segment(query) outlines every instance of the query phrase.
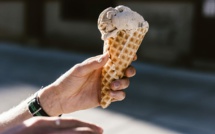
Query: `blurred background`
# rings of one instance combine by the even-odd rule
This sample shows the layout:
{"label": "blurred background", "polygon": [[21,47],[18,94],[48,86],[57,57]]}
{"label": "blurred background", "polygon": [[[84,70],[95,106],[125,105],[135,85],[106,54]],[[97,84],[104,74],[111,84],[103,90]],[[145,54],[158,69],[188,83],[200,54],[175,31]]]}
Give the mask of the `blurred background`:
{"label": "blurred background", "polygon": [[126,100],[114,104],[104,111],[100,108],[64,116],[74,116],[100,124],[106,129],[105,133],[120,134],[125,134],[133,132],[142,134],[147,133],[191,133],[196,134],[200,133],[209,134],[215,133],[215,55],[214,51],[215,39],[215,0],[134,0],[130,1],[124,0],[94,0],[90,1],[84,0],[75,1],[67,0],[0,0],[0,91],[0,95],[8,104],[1,104],[1,112],[6,110],[15,105],[30,94],[36,91],[41,87],[50,83],[75,64],[91,56],[102,54],[103,44],[100,33],[97,27],[97,20],[101,11],[110,6],[125,5],[138,12],[149,22],[150,28],[138,52],[138,61],[132,64],[137,68],[137,75],[131,79],[131,85],[126,91],[127,95]]}

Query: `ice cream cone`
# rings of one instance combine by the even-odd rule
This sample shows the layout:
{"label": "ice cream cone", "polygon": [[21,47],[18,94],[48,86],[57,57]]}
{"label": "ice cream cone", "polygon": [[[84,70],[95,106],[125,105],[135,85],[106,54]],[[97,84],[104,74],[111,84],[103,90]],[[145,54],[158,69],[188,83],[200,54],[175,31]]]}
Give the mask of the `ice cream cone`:
{"label": "ice cream cone", "polygon": [[109,53],[110,57],[108,61],[105,65],[102,70],[102,79],[101,98],[101,106],[104,108],[108,107],[111,103],[112,99],[109,94],[111,90],[110,87],[110,83],[114,80],[122,78],[124,76],[124,72],[126,68],[130,65],[145,35],[148,29],[144,28],[139,28],[138,30],[133,33],[127,33],[123,30],[118,32],[116,37],[114,38],[112,37],[106,40],[104,46],[104,54],[107,50]]}
{"label": "ice cream cone", "polygon": [[[104,41],[103,53],[104,53],[108,52],[110,56],[108,61],[102,69],[101,96],[101,100],[100,104],[102,108],[105,108],[109,106],[113,100],[110,95],[111,88],[110,87],[111,82],[118,79],[122,78],[124,75],[125,70],[131,63],[144,37],[147,32],[149,27],[147,22],[138,14],[137,13],[132,11],[129,8],[122,6],[118,7],[115,8],[117,9],[111,8],[106,9],[102,12],[99,18],[99,28],[102,34],[102,38]],[[128,28],[125,26],[120,26],[118,27],[116,26],[119,21],[114,18],[113,16],[117,16],[118,19],[123,19],[123,23],[126,20],[122,15],[123,10],[127,14],[126,17],[130,16],[134,18],[127,18],[129,23],[133,23],[131,24],[127,24]],[[120,13],[120,16],[118,16],[117,15],[117,13]],[[114,25],[113,22],[117,22]],[[134,20],[137,18],[137,21]],[[131,21],[128,19],[132,19]],[[124,25],[124,23],[121,24]]]}

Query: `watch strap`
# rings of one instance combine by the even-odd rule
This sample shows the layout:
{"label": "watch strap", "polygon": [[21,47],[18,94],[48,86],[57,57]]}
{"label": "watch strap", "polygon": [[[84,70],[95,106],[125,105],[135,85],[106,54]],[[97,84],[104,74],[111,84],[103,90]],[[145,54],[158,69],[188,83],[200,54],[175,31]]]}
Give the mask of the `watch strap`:
{"label": "watch strap", "polygon": [[43,109],[40,104],[39,101],[39,97],[38,99],[37,93],[34,98],[28,102],[28,108],[32,115],[35,116],[49,116]]}

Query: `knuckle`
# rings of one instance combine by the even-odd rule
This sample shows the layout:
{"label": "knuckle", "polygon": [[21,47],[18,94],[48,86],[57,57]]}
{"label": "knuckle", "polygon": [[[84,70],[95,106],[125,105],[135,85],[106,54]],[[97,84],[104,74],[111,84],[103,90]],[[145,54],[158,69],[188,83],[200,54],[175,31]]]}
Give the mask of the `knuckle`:
{"label": "knuckle", "polygon": [[74,73],[77,74],[81,74],[79,75],[83,74],[83,70],[84,72],[82,65],[79,63],[80,64],[76,64],[73,69]]}
{"label": "knuckle", "polygon": [[129,79],[125,79],[124,88],[128,88],[130,84],[130,80]]}
{"label": "knuckle", "polygon": [[125,92],[121,92],[121,99],[119,100],[124,100],[126,96],[126,93]]}

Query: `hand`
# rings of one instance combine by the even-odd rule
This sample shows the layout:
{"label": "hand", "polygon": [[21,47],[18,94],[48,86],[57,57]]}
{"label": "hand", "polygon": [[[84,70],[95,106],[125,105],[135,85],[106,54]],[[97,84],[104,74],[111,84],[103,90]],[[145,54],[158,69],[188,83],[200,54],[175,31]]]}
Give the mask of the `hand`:
{"label": "hand", "polygon": [[[80,110],[91,108],[99,106],[101,90],[101,70],[107,61],[109,56],[106,52],[106,54],[101,55],[90,58],[81,63],[76,65],[69,70],[53,83],[49,86],[45,88],[39,93],[39,97],[41,104],[43,108],[50,116],[54,116],[65,113],[70,113],[75,111]],[[134,76],[136,72],[134,68],[130,66],[125,72],[125,78],[117,80],[111,83],[111,87],[113,91],[110,94],[115,101],[119,101],[125,99],[125,93],[121,90],[129,87],[129,79],[127,78]]]}
{"label": "hand", "polygon": [[47,117],[34,117],[23,122],[23,123],[13,127],[0,134],[86,134],[102,134],[103,130],[99,127],[93,124],[88,123],[80,121],[75,119],[69,118],[65,118]]}

